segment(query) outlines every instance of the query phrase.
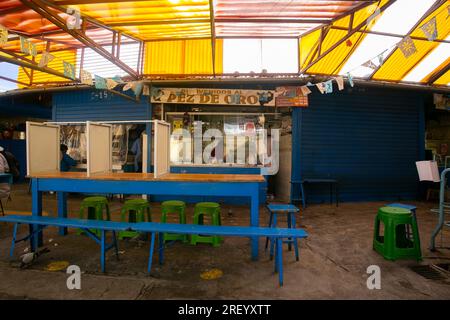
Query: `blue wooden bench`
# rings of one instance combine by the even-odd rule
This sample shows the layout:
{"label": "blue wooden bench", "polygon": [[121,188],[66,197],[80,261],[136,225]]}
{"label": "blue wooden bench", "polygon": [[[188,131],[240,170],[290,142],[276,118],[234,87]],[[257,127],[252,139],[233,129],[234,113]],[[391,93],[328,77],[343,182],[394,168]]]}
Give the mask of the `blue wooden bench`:
{"label": "blue wooden bench", "polygon": [[[275,252],[275,270],[279,275],[279,285],[283,286],[282,243],[283,239],[288,238],[306,238],[307,234],[304,230],[298,229],[234,226],[215,226],[184,224],[174,224],[147,222],[139,223],[128,223],[79,219],[59,218],[36,216],[22,216],[12,215],[8,216],[0,217],[0,222],[10,222],[14,223],[13,238],[10,253],[12,258],[15,243],[26,240],[37,241],[37,236],[41,230],[48,226],[74,228],[78,228],[84,230],[88,236],[101,246],[101,270],[105,273],[105,255],[106,251],[114,247],[118,259],[118,250],[115,232],[120,231],[132,231],[150,233],[150,242],[148,265],[148,273],[151,272],[155,241],[155,236],[158,232],[159,246],[159,263],[162,264],[164,260],[164,248],[163,233],[197,234],[244,237],[268,237],[273,239],[276,245]],[[16,239],[18,224],[28,224],[30,227],[29,235],[24,238],[18,240]],[[113,242],[107,245],[105,240],[107,231],[111,231],[113,236]],[[101,236],[97,237],[90,229],[96,229],[101,230]]]}

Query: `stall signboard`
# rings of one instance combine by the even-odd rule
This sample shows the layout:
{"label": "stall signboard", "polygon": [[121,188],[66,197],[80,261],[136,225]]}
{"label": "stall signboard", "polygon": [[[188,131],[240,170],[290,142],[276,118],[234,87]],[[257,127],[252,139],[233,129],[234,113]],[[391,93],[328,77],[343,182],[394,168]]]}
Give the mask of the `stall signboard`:
{"label": "stall signboard", "polygon": [[275,91],[271,90],[252,90],[230,89],[213,89],[191,88],[157,88],[153,87],[151,93],[151,103],[158,103],[191,104],[224,105],[236,105],[259,106],[275,106]]}
{"label": "stall signboard", "polygon": [[276,94],[275,102],[277,107],[308,107],[308,96],[302,94],[301,87],[278,87],[276,90]]}

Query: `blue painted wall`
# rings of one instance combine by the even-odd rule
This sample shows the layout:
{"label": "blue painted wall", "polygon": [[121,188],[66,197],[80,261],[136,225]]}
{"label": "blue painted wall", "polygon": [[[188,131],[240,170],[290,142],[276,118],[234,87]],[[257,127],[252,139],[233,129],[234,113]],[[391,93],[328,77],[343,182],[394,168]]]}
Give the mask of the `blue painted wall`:
{"label": "blue painted wall", "polygon": [[140,102],[135,102],[103,90],[79,90],[75,91],[70,91],[54,93],[53,98],[53,121],[85,121],[89,120],[96,121],[137,120],[151,120],[151,111],[150,104],[145,96]]}
{"label": "blue painted wall", "polygon": [[[305,109],[296,108],[293,112],[293,158],[292,179],[297,180],[304,178],[323,178],[330,177],[339,179],[340,201],[386,200],[414,199],[418,193],[418,179],[415,165],[415,161],[424,159],[424,107],[423,98],[420,93],[411,91],[398,91],[375,88],[352,88],[345,91],[324,95],[314,93],[310,95],[310,106]],[[313,202],[329,201],[329,190],[327,185],[318,186],[307,188],[307,200]]]}
{"label": "blue painted wall", "polygon": [[41,105],[38,100],[39,95],[19,95],[17,96],[12,96],[0,97],[0,116],[20,117],[24,117],[44,119],[51,119],[52,113],[52,108]]}

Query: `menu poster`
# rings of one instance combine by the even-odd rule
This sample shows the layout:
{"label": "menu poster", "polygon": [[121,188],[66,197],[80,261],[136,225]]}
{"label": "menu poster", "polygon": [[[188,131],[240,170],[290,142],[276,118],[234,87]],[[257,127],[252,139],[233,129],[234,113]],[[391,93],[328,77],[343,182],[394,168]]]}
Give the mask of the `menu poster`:
{"label": "menu poster", "polygon": [[308,107],[308,96],[302,94],[301,87],[280,87],[276,89],[277,94],[275,100],[275,105],[278,107]]}

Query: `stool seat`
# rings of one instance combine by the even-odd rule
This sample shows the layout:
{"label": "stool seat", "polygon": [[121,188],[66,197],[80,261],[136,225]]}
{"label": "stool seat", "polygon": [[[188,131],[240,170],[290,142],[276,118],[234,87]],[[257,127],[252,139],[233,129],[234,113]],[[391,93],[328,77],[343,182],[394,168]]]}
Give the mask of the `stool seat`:
{"label": "stool seat", "polygon": [[[167,218],[169,214],[177,214],[179,217],[179,224],[186,224],[186,215],[185,210],[186,206],[185,202],[177,200],[169,200],[161,203],[161,208],[162,212],[161,221],[163,223],[167,223]],[[164,242],[169,241],[173,241],[180,240],[184,242],[188,242],[188,236],[184,234],[163,233]]]}
{"label": "stool seat", "polygon": [[[83,199],[80,205],[79,218],[82,219],[100,220],[104,220],[103,212],[106,211],[106,220],[110,221],[110,214],[108,202],[107,198],[102,196],[90,196],[92,197],[87,197]],[[100,236],[101,232],[100,230],[96,229],[90,231],[99,236]],[[81,230],[77,230],[77,234],[81,234],[85,233]],[[87,208],[87,216],[84,214]]]}
{"label": "stool seat", "polygon": [[[122,207],[121,212],[121,222],[126,222],[126,215],[128,212],[128,222],[132,223],[139,222],[145,222],[147,217],[147,222],[151,222],[150,203],[145,199],[130,199],[125,201]],[[127,238],[131,238],[139,235],[141,233],[134,231],[119,231],[119,239]]]}
{"label": "stool seat", "polygon": [[269,204],[267,207],[271,213],[272,212],[280,211],[287,212],[299,212],[299,208],[294,205],[290,204]]}
{"label": "stool seat", "polygon": [[[373,243],[373,249],[383,256],[384,258],[389,260],[406,259],[415,259],[419,261],[422,260],[420,244],[420,240],[417,221],[411,210],[403,207],[395,207],[387,206],[379,208],[378,212],[375,218],[375,223]],[[381,234],[381,223],[384,223],[384,235]],[[409,231],[410,226],[412,231],[410,233]]]}
{"label": "stool seat", "polygon": [[[213,202],[200,202],[195,205],[194,212],[194,224],[203,224],[203,216],[208,214],[211,218],[212,224],[220,226],[221,224],[220,209],[220,204]],[[216,247],[220,245],[220,242],[224,240],[218,236],[211,236],[191,235],[191,244],[195,245],[199,242],[205,243],[209,243]]]}

